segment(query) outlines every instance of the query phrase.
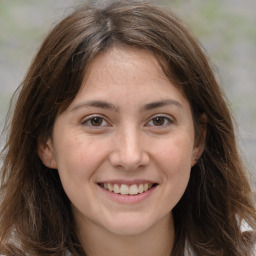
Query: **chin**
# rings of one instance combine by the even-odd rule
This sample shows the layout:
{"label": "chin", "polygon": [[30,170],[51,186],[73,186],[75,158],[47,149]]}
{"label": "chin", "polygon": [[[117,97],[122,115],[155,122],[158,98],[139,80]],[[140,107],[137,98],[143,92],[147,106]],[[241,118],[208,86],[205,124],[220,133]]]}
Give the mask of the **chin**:
{"label": "chin", "polygon": [[128,236],[139,235],[144,233],[151,229],[154,225],[156,225],[158,221],[150,219],[145,218],[147,217],[140,218],[142,217],[135,217],[135,215],[132,219],[131,216],[127,216],[129,217],[117,219],[117,217],[112,224],[108,225],[108,228],[105,226],[110,232],[117,235]]}

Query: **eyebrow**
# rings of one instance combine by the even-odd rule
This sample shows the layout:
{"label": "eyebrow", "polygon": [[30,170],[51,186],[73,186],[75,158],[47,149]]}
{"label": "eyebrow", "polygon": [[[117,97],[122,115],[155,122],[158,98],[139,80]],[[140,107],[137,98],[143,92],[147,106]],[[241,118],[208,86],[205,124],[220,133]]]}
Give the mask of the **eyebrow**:
{"label": "eyebrow", "polygon": [[119,110],[116,106],[111,103],[99,100],[92,100],[94,101],[83,102],[76,105],[70,110],[73,111],[74,111],[80,108],[87,107],[94,107],[103,109],[114,110],[116,112],[120,111]]}
{"label": "eyebrow", "polygon": [[143,111],[147,111],[162,107],[167,106],[174,106],[180,108],[178,109],[183,109],[183,105],[177,101],[172,99],[167,99],[165,100],[157,101],[150,103],[149,103],[142,107],[142,108]]}
{"label": "eyebrow", "polygon": [[[103,109],[112,110],[116,112],[119,112],[119,108],[117,107],[113,104],[105,101],[97,100],[92,100],[94,101],[83,102],[76,105],[70,110],[73,111],[74,111],[80,108],[87,107],[94,107]],[[183,108],[182,104],[175,100],[171,99],[165,99],[167,100],[162,100],[149,103],[144,105],[141,109],[143,112],[152,110],[158,108],[166,106],[174,106],[180,108],[178,109],[183,109]]]}

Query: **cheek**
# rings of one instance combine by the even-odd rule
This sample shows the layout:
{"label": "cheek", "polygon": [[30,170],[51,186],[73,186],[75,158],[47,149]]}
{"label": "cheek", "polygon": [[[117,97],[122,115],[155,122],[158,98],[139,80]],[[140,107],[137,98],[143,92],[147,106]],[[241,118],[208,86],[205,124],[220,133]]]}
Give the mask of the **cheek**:
{"label": "cheek", "polygon": [[169,192],[166,194],[172,195],[173,199],[176,203],[180,199],[186,188],[189,180],[191,168],[191,162],[193,151],[193,144],[189,137],[187,140],[185,136],[182,138],[178,138],[168,141],[166,141],[165,146],[162,150],[158,150],[158,164],[164,176],[164,182],[166,182],[166,187]]}
{"label": "cheek", "polygon": [[85,207],[91,202],[89,198],[93,198],[92,189],[91,189],[94,185],[96,171],[105,159],[106,151],[100,149],[104,147],[103,142],[100,142],[94,139],[84,138],[86,137],[81,135],[76,137],[72,139],[61,140],[61,145],[58,145],[57,153],[57,162],[58,170],[63,187],[72,204],[79,208],[82,206]]}
{"label": "cheek", "polygon": [[98,141],[92,138],[87,138],[84,136],[77,136],[73,138],[68,140],[62,140],[61,145],[58,145],[58,149],[56,151],[56,156],[57,164],[60,175],[71,176],[74,178],[83,179],[83,177],[87,177],[93,174],[93,173],[102,162],[105,156],[106,152],[106,146],[102,141]]}
{"label": "cheek", "polygon": [[190,137],[183,134],[180,136],[170,137],[154,145],[154,151],[151,151],[154,156],[155,167],[161,175],[161,180],[160,184],[159,189],[161,189],[161,199],[156,203],[156,207],[160,212],[167,213],[171,211],[180,200],[185,191],[190,177],[191,163],[191,157],[193,150],[193,144]]}
{"label": "cheek", "polygon": [[162,165],[169,175],[174,175],[178,174],[181,175],[182,173],[190,171],[193,153],[193,143],[189,137],[183,136],[185,137],[178,138],[180,137],[170,139],[165,142],[162,146],[162,148],[157,150],[156,153],[160,162],[159,164]]}

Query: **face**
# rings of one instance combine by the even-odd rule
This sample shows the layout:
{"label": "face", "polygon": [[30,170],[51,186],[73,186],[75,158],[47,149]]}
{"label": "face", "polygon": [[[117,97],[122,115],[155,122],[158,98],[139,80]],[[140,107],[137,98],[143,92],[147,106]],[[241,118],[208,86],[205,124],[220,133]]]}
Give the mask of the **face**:
{"label": "face", "polygon": [[94,60],[84,79],[81,90],[68,108],[56,118],[52,137],[39,149],[39,154],[44,163],[50,167],[58,170],[63,187],[71,202],[75,220],[78,224],[92,226],[116,234],[138,234],[146,231],[164,221],[170,220],[172,210],[182,196],[188,183],[191,168],[202,149],[195,145],[194,130],[192,115],[188,101],[180,90],[168,81],[154,57],[145,51],[125,48],[115,48],[97,56]]}

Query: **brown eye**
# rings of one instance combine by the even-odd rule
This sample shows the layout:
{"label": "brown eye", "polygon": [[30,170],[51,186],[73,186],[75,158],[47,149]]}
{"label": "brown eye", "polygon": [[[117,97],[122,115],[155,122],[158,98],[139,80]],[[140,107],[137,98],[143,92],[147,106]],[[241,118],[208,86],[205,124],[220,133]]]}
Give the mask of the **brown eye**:
{"label": "brown eye", "polygon": [[101,126],[103,122],[103,118],[99,117],[94,117],[90,119],[90,122],[92,126]]}
{"label": "brown eye", "polygon": [[91,127],[104,127],[108,126],[108,125],[107,121],[103,118],[99,116],[92,116],[94,117],[90,117],[85,120],[82,121],[82,125],[84,126]]}
{"label": "brown eye", "polygon": [[152,127],[164,128],[169,126],[174,122],[172,118],[172,117],[161,115],[157,115],[159,116],[156,116],[151,119],[150,120],[150,121],[145,125],[150,127],[154,128]]}
{"label": "brown eye", "polygon": [[163,126],[164,125],[167,118],[163,117],[156,117],[152,119],[153,124],[156,126]]}

